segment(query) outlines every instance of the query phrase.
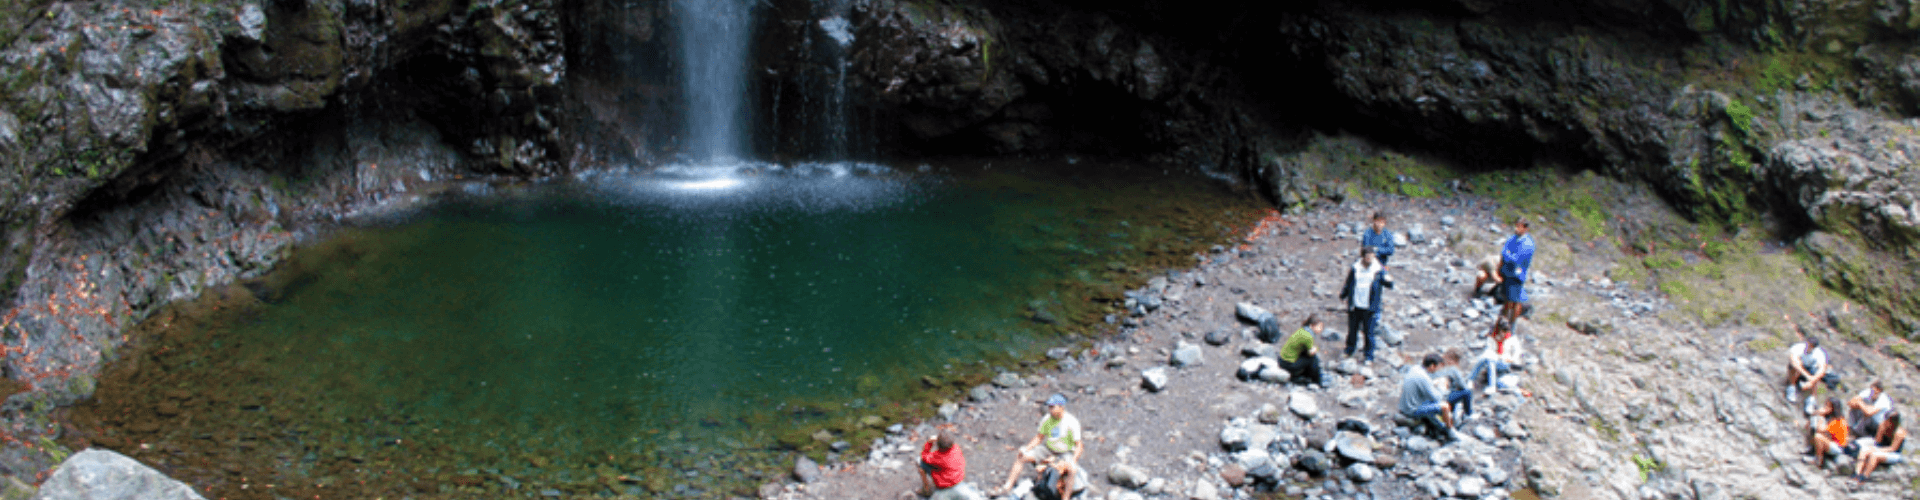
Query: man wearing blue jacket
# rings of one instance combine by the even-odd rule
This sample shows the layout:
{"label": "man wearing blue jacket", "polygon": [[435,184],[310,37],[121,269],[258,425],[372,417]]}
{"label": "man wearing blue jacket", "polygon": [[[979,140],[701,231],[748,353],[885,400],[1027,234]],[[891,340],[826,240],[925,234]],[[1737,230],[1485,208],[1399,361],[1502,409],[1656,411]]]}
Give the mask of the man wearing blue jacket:
{"label": "man wearing blue jacket", "polygon": [[1535,243],[1529,234],[1529,222],[1523,217],[1518,217],[1513,224],[1514,235],[1505,242],[1501,252],[1501,265],[1499,271],[1502,277],[1501,286],[1501,299],[1505,302],[1503,316],[1510,322],[1516,322],[1527,300],[1524,286],[1529,278],[1531,263],[1535,249]]}
{"label": "man wearing blue jacket", "polygon": [[1383,266],[1389,263],[1396,250],[1393,233],[1385,229],[1386,219],[1383,213],[1377,212],[1372,215],[1370,229],[1362,233],[1360,243],[1363,248],[1373,248],[1376,257]]}
{"label": "man wearing blue jacket", "polygon": [[1393,284],[1384,266],[1375,258],[1374,249],[1370,247],[1362,247],[1360,260],[1351,267],[1339,298],[1348,305],[1349,330],[1347,334],[1345,354],[1350,357],[1354,354],[1358,338],[1363,332],[1366,338],[1365,361],[1371,363],[1374,358],[1375,342],[1374,317],[1380,309],[1383,288],[1392,288]]}

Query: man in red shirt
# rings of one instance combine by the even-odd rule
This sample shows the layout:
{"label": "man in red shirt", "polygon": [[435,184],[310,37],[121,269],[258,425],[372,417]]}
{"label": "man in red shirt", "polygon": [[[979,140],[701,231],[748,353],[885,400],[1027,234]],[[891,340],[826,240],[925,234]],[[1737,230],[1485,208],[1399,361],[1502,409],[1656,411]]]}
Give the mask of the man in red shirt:
{"label": "man in red shirt", "polygon": [[951,432],[941,432],[936,438],[930,439],[924,444],[919,466],[922,485],[919,494],[924,497],[932,495],[935,491],[951,488],[963,481],[965,473],[965,458],[961,449],[957,447],[950,436]]}

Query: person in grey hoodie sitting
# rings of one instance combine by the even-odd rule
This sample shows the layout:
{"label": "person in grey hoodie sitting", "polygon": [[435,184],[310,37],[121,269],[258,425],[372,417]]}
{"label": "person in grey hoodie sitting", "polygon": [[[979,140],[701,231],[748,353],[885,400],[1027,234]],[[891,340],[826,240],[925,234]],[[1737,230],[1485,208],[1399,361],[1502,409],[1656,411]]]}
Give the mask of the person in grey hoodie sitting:
{"label": "person in grey hoodie sitting", "polygon": [[1439,398],[1434,388],[1430,374],[1442,364],[1441,356],[1435,354],[1427,354],[1418,366],[1407,367],[1403,379],[1398,409],[1402,415],[1419,423],[1425,427],[1430,438],[1443,443],[1449,443],[1453,441],[1451,412]]}
{"label": "person in grey hoodie sitting", "polygon": [[1364,333],[1366,340],[1365,361],[1370,363],[1374,360],[1375,340],[1374,317],[1381,308],[1382,289],[1393,287],[1393,283],[1384,266],[1376,258],[1372,247],[1362,247],[1361,258],[1350,268],[1339,298],[1347,303],[1349,308],[1345,355],[1352,356],[1355,352],[1359,335]]}

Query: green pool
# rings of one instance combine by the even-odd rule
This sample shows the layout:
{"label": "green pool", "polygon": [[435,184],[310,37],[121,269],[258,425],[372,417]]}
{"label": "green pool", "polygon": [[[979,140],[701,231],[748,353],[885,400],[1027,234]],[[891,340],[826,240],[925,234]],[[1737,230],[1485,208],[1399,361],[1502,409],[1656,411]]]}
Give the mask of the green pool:
{"label": "green pool", "polygon": [[166,316],[180,325],[147,325],[152,341],[108,373],[97,402],[74,420],[97,426],[101,443],[167,465],[198,486],[228,497],[299,498],[319,495],[617,494],[725,497],[775,476],[795,451],[821,455],[833,440],[863,444],[889,423],[929,413],[935,399],[951,398],[989,373],[1069,341],[1061,335],[1100,332],[1109,299],[1166,267],[1192,262],[1191,253],[1224,241],[1256,214],[1250,201],[1205,180],[1168,175],[1156,167],[1000,162],[954,161],[920,169],[829,165],[601,173],[540,185],[506,188],[477,186],[411,213],[373,221],[304,247],[276,274],[239,291],[202,300],[205,313]]}

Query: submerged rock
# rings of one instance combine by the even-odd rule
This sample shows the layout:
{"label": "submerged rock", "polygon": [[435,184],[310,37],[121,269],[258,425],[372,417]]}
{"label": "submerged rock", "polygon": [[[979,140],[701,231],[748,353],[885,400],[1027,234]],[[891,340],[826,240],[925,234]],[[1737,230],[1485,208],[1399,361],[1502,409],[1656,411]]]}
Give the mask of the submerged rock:
{"label": "submerged rock", "polygon": [[96,448],[84,450],[75,454],[53,471],[34,498],[41,500],[206,500],[190,487],[132,459],[114,452]]}

